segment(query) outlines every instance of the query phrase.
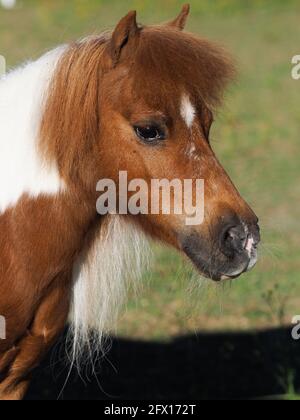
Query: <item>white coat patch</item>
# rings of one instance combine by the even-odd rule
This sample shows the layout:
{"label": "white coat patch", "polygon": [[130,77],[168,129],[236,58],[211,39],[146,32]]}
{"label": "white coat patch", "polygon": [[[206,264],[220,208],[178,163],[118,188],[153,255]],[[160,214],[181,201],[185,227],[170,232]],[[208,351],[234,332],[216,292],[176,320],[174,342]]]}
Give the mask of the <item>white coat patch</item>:
{"label": "white coat patch", "polygon": [[45,164],[38,153],[38,133],[42,116],[44,102],[47,94],[48,86],[59,58],[65,50],[65,47],[60,47],[43,56],[35,62],[31,62],[7,74],[0,78],[0,214],[10,207],[16,204],[23,194],[27,194],[31,197],[36,197],[42,194],[49,195],[56,194],[64,187],[55,162]]}

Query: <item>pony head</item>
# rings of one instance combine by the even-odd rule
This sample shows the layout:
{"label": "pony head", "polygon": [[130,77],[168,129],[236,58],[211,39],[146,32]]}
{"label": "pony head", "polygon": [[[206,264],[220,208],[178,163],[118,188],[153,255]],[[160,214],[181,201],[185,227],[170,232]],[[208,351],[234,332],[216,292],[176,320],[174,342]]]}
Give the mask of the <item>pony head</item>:
{"label": "pony head", "polygon": [[[198,225],[186,224],[186,214],[173,211],[169,214],[148,212],[127,216],[147,234],[174,247],[188,256],[202,274],[215,280],[237,277],[254,266],[257,260],[257,246],[260,240],[257,217],[239,193],[215,155],[210,142],[210,132],[216,109],[221,103],[225,86],[234,77],[235,71],[230,59],[223,49],[208,41],[197,36],[183,31],[189,12],[189,6],[185,5],[176,20],[157,26],[140,26],[136,20],[136,12],[131,12],[121,20],[113,32],[99,37],[93,37],[73,44],[61,59],[49,96],[42,126],[42,138],[47,138],[47,152],[55,156],[67,184],[79,188],[94,198],[96,185],[99,179],[112,179],[119,189],[119,173],[126,170],[129,182],[138,179],[144,180],[151,192],[152,180],[192,180],[193,185],[197,187],[196,180],[204,180],[204,211],[202,223]],[[197,189],[192,188],[192,202],[197,202]],[[65,97],[60,93],[65,90],[69,94]],[[171,196],[175,200],[174,193],[171,187]]]}

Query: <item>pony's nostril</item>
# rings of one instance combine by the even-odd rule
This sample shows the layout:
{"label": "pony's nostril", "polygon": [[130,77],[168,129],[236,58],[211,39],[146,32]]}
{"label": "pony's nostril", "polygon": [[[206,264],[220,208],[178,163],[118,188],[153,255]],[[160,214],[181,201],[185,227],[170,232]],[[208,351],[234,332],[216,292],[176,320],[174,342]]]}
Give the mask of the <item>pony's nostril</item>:
{"label": "pony's nostril", "polygon": [[231,257],[235,254],[237,253],[241,253],[245,250],[245,246],[247,246],[248,238],[248,236],[243,226],[238,226],[234,227],[231,227],[225,231],[224,235],[222,239],[222,246],[223,250],[226,255]]}

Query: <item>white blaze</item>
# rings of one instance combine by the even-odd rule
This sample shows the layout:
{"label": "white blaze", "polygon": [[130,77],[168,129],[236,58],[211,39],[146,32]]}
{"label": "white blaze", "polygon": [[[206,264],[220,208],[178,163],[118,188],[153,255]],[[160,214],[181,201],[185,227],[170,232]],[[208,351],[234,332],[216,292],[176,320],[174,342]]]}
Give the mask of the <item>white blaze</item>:
{"label": "white blaze", "polygon": [[188,127],[189,128],[191,128],[193,124],[196,115],[196,111],[189,98],[187,95],[183,95],[182,99],[181,108],[181,115],[183,119]]}

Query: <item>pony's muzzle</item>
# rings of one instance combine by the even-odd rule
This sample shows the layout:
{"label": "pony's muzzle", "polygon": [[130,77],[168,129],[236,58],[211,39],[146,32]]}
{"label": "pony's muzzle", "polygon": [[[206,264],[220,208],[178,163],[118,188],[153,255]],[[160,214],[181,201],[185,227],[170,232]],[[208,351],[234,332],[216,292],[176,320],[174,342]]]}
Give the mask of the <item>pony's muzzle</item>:
{"label": "pony's muzzle", "polygon": [[252,220],[250,224],[240,221],[236,218],[231,221],[224,223],[215,230],[214,237],[204,239],[196,232],[182,238],[181,242],[183,251],[192,261],[200,272],[207,277],[217,281],[236,278],[253,268],[256,264],[258,259],[258,245],[260,241],[260,233],[257,219]]}
{"label": "pony's muzzle", "polygon": [[260,241],[260,232],[257,219],[255,222],[249,225],[243,222],[233,226],[231,225],[224,229],[220,239],[220,248],[223,254],[228,257],[229,261],[236,262],[236,268],[231,268],[226,272],[224,272],[221,278],[224,279],[233,278],[237,277],[243,273],[251,270],[256,264],[258,260],[258,253],[257,249]]}

